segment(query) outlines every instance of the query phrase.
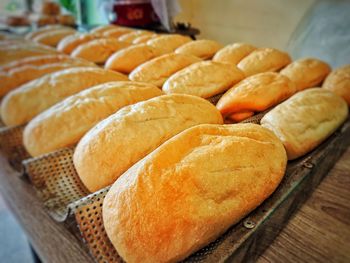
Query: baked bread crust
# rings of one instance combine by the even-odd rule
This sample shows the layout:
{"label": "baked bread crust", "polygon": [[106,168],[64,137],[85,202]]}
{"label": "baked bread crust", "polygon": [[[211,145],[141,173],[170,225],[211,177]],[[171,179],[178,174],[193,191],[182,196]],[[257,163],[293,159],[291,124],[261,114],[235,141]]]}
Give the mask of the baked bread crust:
{"label": "baked bread crust", "polygon": [[235,44],[228,45],[221,49],[214,55],[213,60],[217,62],[228,63],[236,65],[245,57],[255,50],[257,48],[249,44],[243,43],[233,43]]}
{"label": "baked bread crust", "polygon": [[295,84],[285,76],[274,72],[265,72],[248,77],[235,85],[230,89],[221,97],[216,106],[224,116],[245,111],[250,111],[257,112],[263,111],[279,103],[288,98],[296,92]]}
{"label": "baked bread crust", "polygon": [[173,52],[179,47],[191,41],[192,41],[192,39],[186,36],[175,34],[169,34],[171,35],[166,35],[160,36],[154,39],[148,40],[147,44],[154,47],[158,49],[163,49],[163,53],[169,53]]}
{"label": "baked bread crust", "polygon": [[204,40],[201,40],[191,41],[179,47],[175,50],[175,53],[182,54],[192,55],[198,57],[202,59],[209,59],[213,57],[215,53],[223,47],[223,45],[217,42],[216,41],[203,39]]}
{"label": "baked bread crust", "polygon": [[128,80],[126,76],[123,74],[94,67],[81,67],[77,68],[72,68],[49,74],[29,82],[18,88],[9,92],[3,99],[1,105],[1,117],[6,126],[13,126],[27,123],[29,121],[37,115],[53,105],[67,97],[93,86],[107,82],[114,81]]}
{"label": "baked bread crust", "polygon": [[348,108],[346,102],[339,96],[325,89],[317,88],[311,88],[297,93],[293,96],[273,109],[264,116],[261,121],[261,125],[273,131],[285,146],[289,161],[304,155],[316,147],[329,136],[345,121],[348,114]]}
{"label": "baked bread crust", "polygon": [[237,66],[248,76],[254,75],[259,73],[273,71],[271,72],[277,71],[289,64],[291,60],[290,56],[286,53],[276,49],[272,48],[258,48],[251,53],[240,61]]}
{"label": "baked bread crust", "polygon": [[32,156],[37,156],[57,150],[61,148],[76,144],[84,134],[100,121],[114,113],[122,107],[155,97],[164,94],[157,87],[146,83],[142,83],[127,81],[121,81],[117,82],[109,82],[88,89],[71,96],[53,106],[40,114],[30,121],[25,128],[23,135],[23,142],[26,149]]}
{"label": "baked bread crust", "polygon": [[326,63],[318,59],[312,58],[305,58],[296,60],[280,71],[280,73],[286,76],[294,82],[296,85],[297,92],[308,88],[315,87],[323,81],[330,72],[331,70],[330,66]]}
{"label": "baked bread crust", "polygon": [[72,35],[76,33],[76,30],[75,30],[71,28],[66,28],[68,29],[63,29],[46,32],[43,33],[33,38],[33,41],[39,43],[49,46],[54,47],[56,47],[61,40],[66,37],[70,35]]}
{"label": "baked bread crust", "polygon": [[235,84],[242,80],[245,77],[243,72],[233,65],[229,64],[210,61],[202,61],[191,65],[179,71],[170,77],[163,85],[163,91],[168,94],[173,93],[188,94],[198,96],[204,98],[208,98],[224,92]]}
{"label": "baked bread crust", "polygon": [[161,87],[168,78],[175,73],[180,70],[194,63],[201,61],[202,60],[194,56],[181,54],[170,53],[155,58],[148,61],[144,63],[137,67],[130,73],[129,78],[134,81],[146,82],[151,83],[159,87]]}
{"label": "baked bread crust", "polygon": [[283,145],[273,133],[256,124],[235,124],[233,125],[200,125],[187,130],[169,140],[124,173],[114,184],[104,199],[103,208],[103,221],[108,236],[120,256],[127,262],[178,262],[216,239],[230,227],[258,206],[273,193],[283,177],[285,172],[287,160]]}
{"label": "baked bread crust", "polygon": [[100,36],[96,34],[84,33],[77,33],[79,34],[70,35],[62,39],[59,43],[57,47],[57,50],[66,54],[70,54],[79,46],[90,41],[101,38]]}
{"label": "baked bread crust", "polygon": [[187,128],[200,124],[207,123],[222,124],[222,118],[219,112],[211,103],[205,100],[194,96],[178,94],[161,96],[123,108],[98,124],[87,133],[80,141],[75,150],[73,158],[75,167],[80,178],[89,191],[93,192],[112,184],[124,172],[131,166],[160,145],[168,139]]}
{"label": "baked bread crust", "polygon": [[322,87],[333,92],[342,97],[346,100],[348,105],[350,106],[350,65],[345,65],[339,68],[338,68],[330,73],[324,82]]}

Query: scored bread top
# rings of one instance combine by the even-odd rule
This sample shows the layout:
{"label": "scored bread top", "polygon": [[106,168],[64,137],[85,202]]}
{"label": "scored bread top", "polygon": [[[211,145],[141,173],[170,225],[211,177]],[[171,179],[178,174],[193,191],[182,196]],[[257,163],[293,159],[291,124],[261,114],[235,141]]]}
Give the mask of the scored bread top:
{"label": "scored bread top", "polygon": [[207,123],[217,123],[221,124],[223,121],[221,115],[214,105],[204,99],[188,95],[173,94],[161,96],[142,102],[137,103],[123,108],[99,123],[86,134],[79,142],[74,153],[74,164],[79,176],[86,187],[92,192],[98,190],[111,184],[126,170],[135,163],[168,139],[187,128],[200,124]]}
{"label": "scored bread top", "polygon": [[264,116],[261,121],[261,125],[273,131],[285,146],[289,160],[295,159],[307,153],[316,147],[337,129],[345,120],[348,114],[348,108],[346,102],[339,96],[328,90],[319,88],[311,88],[297,93],[293,96],[273,109]]}
{"label": "scored bread top", "polygon": [[219,62],[228,63],[236,65],[245,57],[255,50],[257,48],[249,44],[241,43],[233,43],[235,44],[228,45],[223,48],[216,53],[213,58],[213,61]]}
{"label": "scored bread top", "polygon": [[299,91],[309,88],[314,87],[321,83],[330,72],[331,70],[330,66],[326,63],[318,59],[312,58],[304,58],[302,59],[296,60],[280,71],[280,73],[286,76],[296,84],[296,88],[298,92]]}
{"label": "scored bread top", "polygon": [[200,125],[186,130],[166,142],[128,170],[114,183],[104,200],[103,207],[103,221],[108,236],[120,256],[127,262],[178,262],[216,239],[233,225],[262,203],[277,187],[284,175],[287,162],[286,153],[282,144],[273,133],[256,124],[235,124],[233,125]]}
{"label": "scored bread top", "polygon": [[192,55],[198,57],[202,59],[208,59],[212,58],[217,51],[223,47],[220,43],[216,42],[217,41],[202,39],[204,40],[201,40],[191,41],[179,47],[175,50],[175,53]]}
{"label": "scored bread top", "polygon": [[170,77],[163,85],[163,91],[168,94],[171,93],[177,93],[195,95],[204,98],[208,98],[221,93],[225,91],[244,78],[244,73],[235,66],[230,64],[208,61],[202,61],[191,65],[179,71]]}
{"label": "scored bread top", "polygon": [[23,135],[23,140],[26,150],[33,156],[37,156],[57,150],[64,147],[70,146],[78,142],[83,135],[97,123],[110,115],[114,113],[122,107],[155,97],[163,94],[161,90],[152,84],[127,81],[119,81],[105,83],[88,89],[71,96],[60,102],[38,115],[26,125]]}
{"label": "scored bread top", "polygon": [[350,65],[345,65],[343,66],[338,68],[330,73],[324,82],[322,87],[326,89],[330,90],[335,93],[344,98],[347,102],[350,107]]}
{"label": "scored bread top", "polygon": [[291,63],[291,59],[288,54],[279,50],[272,48],[258,48],[251,53],[240,61],[237,66],[248,76],[264,72],[277,71],[282,68]]}
{"label": "scored bread top", "polygon": [[1,106],[1,117],[6,126],[11,126],[25,124],[37,115],[48,108],[67,97],[90,87],[107,82],[113,81],[128,80],[126,76],[120,73],[106,70],[95,67],[77,67],[63,70],[49,74],[29,82],[18,88],[9,92],[2,101]]}

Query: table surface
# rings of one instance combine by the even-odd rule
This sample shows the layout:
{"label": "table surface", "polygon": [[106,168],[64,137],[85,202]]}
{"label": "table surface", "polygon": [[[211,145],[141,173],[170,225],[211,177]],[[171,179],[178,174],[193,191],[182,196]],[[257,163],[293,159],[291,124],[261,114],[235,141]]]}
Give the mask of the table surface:
{"label": "table surface", "polygon": [[[350,146],[342,157],[311,196],[290,221],[270,246],[258,260],[259,263],[274,262],[350,262],[350,163]],[[82,243],[67,230],[63,224],[56,223],[44,210],[42,205],[38,200],[30,184],[18,176],[7,163],[4,157],[0,156],[0,190],[6,201],[26,232],[30,241],[44,262],[93,262]]]}

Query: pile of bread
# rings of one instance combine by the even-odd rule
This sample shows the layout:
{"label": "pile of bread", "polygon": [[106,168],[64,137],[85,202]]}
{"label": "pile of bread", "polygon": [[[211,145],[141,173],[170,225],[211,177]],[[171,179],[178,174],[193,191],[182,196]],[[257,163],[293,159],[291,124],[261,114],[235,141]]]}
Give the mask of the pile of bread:
{"label": "pile of bread", "polygon": [[[257,48],[249,44],[237,43],[225,46],[211,40],[192,40],[188,37],[174,34],[165,35],[110,25],[97,28],[87,33],[80,33],[68,28],[53,26],[42,28],[29,34],[23,39],[4,39],[0,41],[0,74],[1,118],[6,126],[25,125],[23,143],[28,152],[37,157],[75,144],[74,165],[87,190],[93,192],[112,184],[103,206],[104,225],[111,242],[126,262],[175,262],[183,259],[215,239],[270,196],[283,178],[288,160],[296,159],[308,153],[333,133],[347,118],[350,101],[350,64],[332,71],[328,64],[318,59],[306,58],[293,61],[287,53],[271,48]],[[271,110],[261,119],[261,125],[237,123],[265,110]],[[208,101],[212,96],[221,96],[216,106]]]}

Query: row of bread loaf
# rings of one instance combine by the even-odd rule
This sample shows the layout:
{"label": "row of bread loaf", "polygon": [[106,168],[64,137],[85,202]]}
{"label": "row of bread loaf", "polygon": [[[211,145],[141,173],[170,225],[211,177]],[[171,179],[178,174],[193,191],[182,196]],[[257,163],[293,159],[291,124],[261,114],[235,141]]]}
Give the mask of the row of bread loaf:
{"label": "row of bread loaf", "polygon": [[[12,111],[15,119],[17,110],[27,114],[19,123],[29,122],[24,133],[24,144],[33,155],[39,155],[79,142],[74,154],[74,164],[83,182],[91,192],[115,182],[104,203],[104,223],[108,235],[120,255],[128,262],[151,261],[179,261],[214,240],[228,228],[256,207],[273,192],[283,177],[287,160],[299,157],[314,148],[333,132],[346,119],[348,107],[342,98],[324,89],[315,88],[302,91],[288,99],[294,92],[286,91],[287,95],[277,95],[286,100],[265,116],[261,123],[266,129],[257,125],[222,125],[223,119],[218,109],[205,100],[196,96],[177,94],[165,95],[153,84],[127,81],[127,77],[121,74],[97,68],[76,68],[49,74],[14,91],[16,95],[12,102]],[[264,73],[236,82],[244,87],[241,96],[249,92],[249,83],[264,87],[260,98],[270,92],[273,97],[280,90],[297,84],[278,73]],[[341,82],[345,90],[349,88],[349,73],[347,68],[333,72],[324,83],[339,88]],[[249,103],[254,104],[255,97],[251,93]],[[267,89],[271,81],[276,87],[272,90]],[[44,148],[52,142],[56,145],[52,148]]]}

